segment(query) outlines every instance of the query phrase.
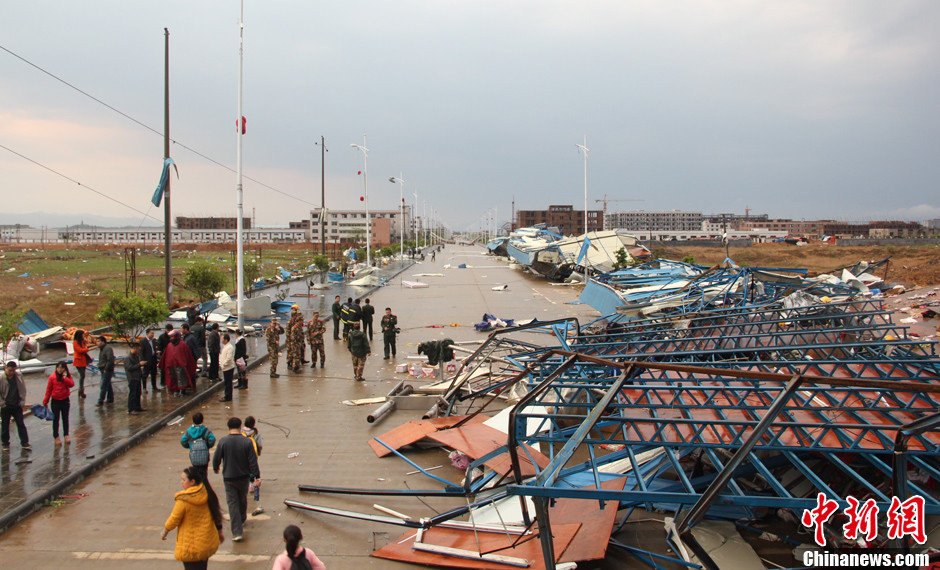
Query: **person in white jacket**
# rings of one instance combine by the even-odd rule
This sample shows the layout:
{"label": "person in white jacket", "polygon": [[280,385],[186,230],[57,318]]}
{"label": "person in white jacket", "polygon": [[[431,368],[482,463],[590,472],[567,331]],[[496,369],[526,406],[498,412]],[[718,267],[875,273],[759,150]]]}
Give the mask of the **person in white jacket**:
{"label": "person in white jacket", "polygon": [[234,375],[236,366],[234,357],[235,349],[228,333],[226,333],[221,337],[222,344],[219,359],[219,364],[223,373],[224,385],[224,396],[219,400],[224,402],[231,401],[232,397]]}

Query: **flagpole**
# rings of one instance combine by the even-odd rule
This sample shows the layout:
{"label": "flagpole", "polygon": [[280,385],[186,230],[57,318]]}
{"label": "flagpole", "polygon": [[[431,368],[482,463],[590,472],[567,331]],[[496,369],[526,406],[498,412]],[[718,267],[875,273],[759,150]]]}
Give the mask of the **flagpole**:
{"label": "flagpole", "polygon": [[237,275],[236,282],[237,291],[236,293],[238,317],[237,321],[239,330],[244,328],[244,312],[243,308],[244,286],[244,252],[243,229],[243,191],[242,168],[242,131],[245,127],[244,123],[242,105],[243,61],[243,33],[244,29],[243,14],[244,0],[240,1],[239,32],[239,53],[237,99],[237,126],[236,130],[237,174],[236,186],[237,192],[237,214],[236,225],[237,233],[236,238],[237,250],[236,271]]}
{"label": "flagpole", "polygon": [[[164,226],[165,234],[164,238],[165,258],[165,290],[167,306],[171,306],[173,302],[172,275],[171,225],[170,186],[170,178],[167,166],[167,178],[164,193]],[[165,105],[164,130],[164,163],[170,157],[169,112],[169,35],[168,28],[165,28],[165,78],[164,101]]]}

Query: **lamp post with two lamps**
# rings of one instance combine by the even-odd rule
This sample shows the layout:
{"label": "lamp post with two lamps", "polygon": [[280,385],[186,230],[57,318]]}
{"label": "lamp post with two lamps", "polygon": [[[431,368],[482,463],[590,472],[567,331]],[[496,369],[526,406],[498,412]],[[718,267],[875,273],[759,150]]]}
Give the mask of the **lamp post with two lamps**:
{"label": "lamp post with two lamps", "polygon": [[363,171],[364,187],[364,196],[366,223],[366,242],[367,256],[366,263],[368,267],[371,267],[371,222],[369,210],[367,176],[367,164],[368,148],[365,147],[366,137],[364,134],[362,146],[351,142],[351,147],[359,149],[363,153],[364,165]]}

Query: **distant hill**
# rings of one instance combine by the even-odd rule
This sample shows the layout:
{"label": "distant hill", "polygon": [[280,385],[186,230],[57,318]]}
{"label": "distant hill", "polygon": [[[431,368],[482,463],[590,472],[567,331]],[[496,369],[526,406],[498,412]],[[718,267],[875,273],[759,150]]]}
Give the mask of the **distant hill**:
{"label": "distant hill", "polygon": [[[127,227],[136,229],[141,223],[141,218],[125,217],[112,217],[86,213],[59,213],[35,212],[20,214],[14,213],[0,212],[0,225],[17,224],[27,225],[36,228],[40,228],[44,226],[52,228],[76,227],[82,225],[89,227],[114,228],[123,228]],[[159,223],[147,218],[143,227],[157,227]]]}

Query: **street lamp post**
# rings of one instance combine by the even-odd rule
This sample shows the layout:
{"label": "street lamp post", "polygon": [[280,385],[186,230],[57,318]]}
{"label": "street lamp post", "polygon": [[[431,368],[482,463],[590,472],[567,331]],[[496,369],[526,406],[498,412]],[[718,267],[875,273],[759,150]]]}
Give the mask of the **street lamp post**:
{"label": "street lamp post", "polygon": [[578,144],[576,145],[583,154],[584,158],[584,234],[586,235],[588,231],[588,208],[587,185],[587,161],[589,150],[586,146],[586,135],[584,135],[584,144]]}
{"label": "street lamp post", "polygon": [[363,153],[364,165],[363,171],[364,189],[364,196],[366,223],[366,241],[367,257],[366,261],[367,267],[371,267],[371,222],[369,209],[368,196],[367,173],[367,162],[368,148],[366,148],[366,135],[363,135],[363,145],[351,143],[351,147],[359,149]]}
{"label": "street lamp post", "polygon": [[403,191],[404,180],[401,172],[399,177],[390,177],[389,181],[393,183],[399,183],[400,187],[400,215],[399,222],[400,244],[400,258],[404,260],[403,241],[403,237],[405,229],[403,211],[404,204]]}
{"label": "street lamp post", "polygon": [[416,188],[413,193],[414,202],[412,219],[413,217],[413,230],[414,248],[417,248],[419,245],[418,228],[418,193]]}

